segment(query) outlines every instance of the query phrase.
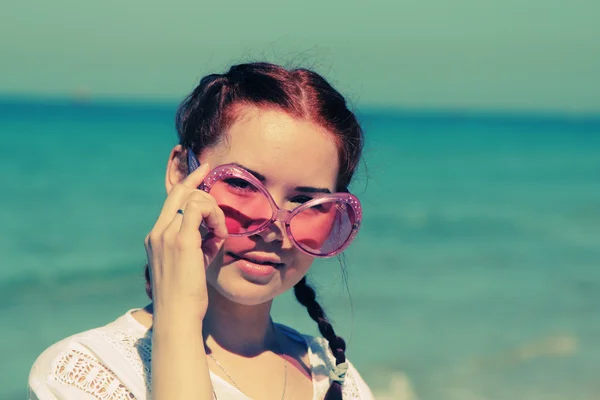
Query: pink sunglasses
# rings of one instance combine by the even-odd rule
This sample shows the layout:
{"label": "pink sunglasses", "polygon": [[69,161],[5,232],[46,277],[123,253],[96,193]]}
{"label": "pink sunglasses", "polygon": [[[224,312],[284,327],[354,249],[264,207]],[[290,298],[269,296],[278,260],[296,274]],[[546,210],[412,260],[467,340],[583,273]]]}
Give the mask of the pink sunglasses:
{"label": "pink sunglasses", "polygon": [[[270,194],[258,178],[240,166],[228,164],[216,167],[208,174],[199,188],[213,196],[224,213],[229,236],[234,237],[242,237],[258,234],[277,221],[281,222],[285,228],[287,236],[298,249],[311,256],[327,258],[338,254],[348,247],[357,235],[362,217],[361,205],[357,197],[349,193],[310,193],[300,195],[299,205],[292,210],[280,209]],[[198,168],[200,164],[192,150],[188,148],[187,153],[189,174]]]}

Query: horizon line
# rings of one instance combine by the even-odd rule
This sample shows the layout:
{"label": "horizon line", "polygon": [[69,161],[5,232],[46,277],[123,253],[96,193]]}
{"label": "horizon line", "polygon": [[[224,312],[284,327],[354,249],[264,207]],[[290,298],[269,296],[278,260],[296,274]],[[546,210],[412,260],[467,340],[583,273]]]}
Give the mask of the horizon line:
{"label": "horizon line", "polygon": [[[456,120],[473,119],[484,119],[523,121],[530,120],[549,122],[579,122],[600,124],[600,112],[547,109],[478,108],[426,106],[405,106],[366,104],[352,108],[359,115],[371,115],[376,114],[393,119],[402,117],[429,118],[436,118]],[[181,100],[157,98],[93,96],[28,94],[4,93],[0,92],[0,107],[14,105],[73,107],[110,108],[156,109],[177,108]]]}

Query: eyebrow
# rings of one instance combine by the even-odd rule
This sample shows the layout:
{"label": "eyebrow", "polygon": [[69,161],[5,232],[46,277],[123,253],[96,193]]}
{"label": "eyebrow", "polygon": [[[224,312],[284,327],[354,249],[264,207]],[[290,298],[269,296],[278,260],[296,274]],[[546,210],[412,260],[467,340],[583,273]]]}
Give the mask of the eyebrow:
{"label": "eyebrow", "polygon": [[[294,189],[299,192],[312,193],[331,193],[330,189],[324,188],[320,188],[305,186],[299,186]],[[232,164],[242,168],[254,176],[260,181],[264,184],[267,180],[265,176],[242,165],[238,163],[232,163]]]}
{"label": "eyebrow", "polygon": [[257,172],[250,169],[251,168],[246,167],[241,164],[237,163],[232,163],[230,164],[235,165],[245,170],[254,176],[260,181],[264,184],[267,180],[265,176]]}
{"label": "eyebrow", "polygon": [[322,188],[308,187],[300,186],[302,187],[296,187],[295,190],[300,192],[313,193],[331,193],[331,191],[330,190],[326,188]]}

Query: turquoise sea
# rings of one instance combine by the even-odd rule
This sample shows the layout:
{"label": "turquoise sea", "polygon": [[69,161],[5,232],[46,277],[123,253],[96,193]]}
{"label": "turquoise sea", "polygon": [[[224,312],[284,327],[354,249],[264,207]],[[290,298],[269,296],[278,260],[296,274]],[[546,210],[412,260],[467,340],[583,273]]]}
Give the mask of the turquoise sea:
{"label": "turquoise sea", "polygon": [[[339,333],[348,340],[348,354],[380,399],[463,400],[591,400],[600,398],[600,118],[519,114],[360,110],[366,134],[365,162],[353,188],[364,204],[364,226],[356,242],[346,253],[349,294],[337,261],[316,262],[311,276]],[[142,271],[144,260],[143,238],[152,225],[164,198],[164,169],[170,148],[177,142],[173,126],[174,104],[81,103],[10,98],[0,100],[0,191],[0,400],[24,399],[28,369],[41,350],[65,336],[109,322],[131,308],[145,305]],[[316,333],[315,325],[289,295],[275,304],[275,319],[309,333]]]}

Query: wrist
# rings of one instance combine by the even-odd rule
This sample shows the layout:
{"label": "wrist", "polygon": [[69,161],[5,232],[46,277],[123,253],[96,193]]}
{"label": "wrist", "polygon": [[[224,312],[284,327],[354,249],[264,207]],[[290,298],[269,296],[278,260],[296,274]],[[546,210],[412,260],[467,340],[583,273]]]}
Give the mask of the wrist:
{"label": "wrist", "polygon": [[152,329],[154,333],[159,333],[164,334],[170,332],[193,333],[202,335],[203,321],[199,318],[191,318],[188,316],[183,316],[165,315],[163,316],[155,316],[153,319]]}
{"label": "wrist", "polygon": [[197,334],[202,335],[203,319],[200,315],[195,315],[194,313],[184,312],[180,309],[171,310],[163,309],[157,310],[155,307],[153,314],[152,329],[154,334],[168,335],[171,332],[176,332],[182,334]]}

